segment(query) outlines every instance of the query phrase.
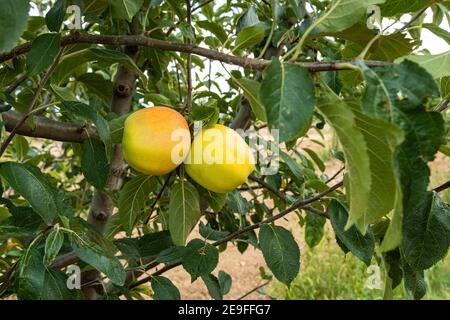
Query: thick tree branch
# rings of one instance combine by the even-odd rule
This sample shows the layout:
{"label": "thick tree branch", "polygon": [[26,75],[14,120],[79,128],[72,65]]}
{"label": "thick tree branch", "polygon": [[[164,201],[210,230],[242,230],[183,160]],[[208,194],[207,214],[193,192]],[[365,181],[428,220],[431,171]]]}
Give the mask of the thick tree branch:
{"label": "thick tree branch", "polygon": [[34,128],[30,127],[26,122],[19,126],[18,125],[22,119],[23,115],[15,111],[10,110],[1,114],[2,118],[5,123],[5,129],[10,132],[17,127],[16,134],[31,137],[48,139],[57,141],[81,143],[88,138],[99,138],[97,131],[94,127],[90,126],[68,123],[52,120],[42,116],[34,116]]}
{"label": "thick tree branch", "polygon": [[247,128],[249,122],[251,117],[252,111],[251,107],[247,99],[243,98],[241,101],[241,104],[235,118],[233,120],[231,124],[230,123],[230,128],[235,129],[243,129]]}
{"label": "thick tree branch", "polygon": [[[119,65],[119,67],[113,83],[113,96],[111,106],[111,111],[120,116],[128,113],[131,109],[133,96],[136,86],[136,75],[123,65]],[[99,189],[95,189],[88,216],[88,223],[92,225],[99,233],[103,233],[104,229],[109,218],[112,214],[114,207],[113,201],[107,193]],[[122,146],[119,144],[114,146],[114,152],[111,164],[111,170],[107,182],[107,190],[113,192],[121,189],[123,182],[125,167],[122,150]],[[82,289],[87,298],[91,300],[98,299],[103,292],[103,285],[94,285]],[[137,60],[139,50],[137,46],[131,44],[124,47],[124,52],[133,60]],[[93,281],[97,280],[101,281],[99,272],[95,271],[86,275],[83,281]],[[136,21],[134,19],[130,25],[130,30],[134,35],[138,32]]]}
{"label": "thick tree branch", "polygon": [[[83,33],[74,33],[62,38],[61,43],[63,46],[76,43],[99,44],[121,46],[143,46],[156,49],[186,53],[190,53],[205,57],[213,60],[217,60],[222,62],[256,70],[263,70],[271,63],[268,60],[239,57],[202,47],[195,44],[188,44],[161,40],[139,35],[110,36],[106,35],[98,35]],[[349,69],[349,64],[353,64],[353,61],[337,61],[333,62],[305,63],[296,63],[312,72],[343,70]],[[6,61],[23,54],[27,53],[31,48],[31,41],[0,55],[0,62]],[[385,67],[393,64],[392,63],[384,61],[364,61],[368,67]]]}

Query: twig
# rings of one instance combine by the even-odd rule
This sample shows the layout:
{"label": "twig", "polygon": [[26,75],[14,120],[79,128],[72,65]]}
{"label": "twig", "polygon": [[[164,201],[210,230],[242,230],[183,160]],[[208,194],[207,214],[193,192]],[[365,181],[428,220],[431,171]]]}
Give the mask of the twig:
{"label": "twig", "polygon": [[422,14],[427,10],[429,6],[426,6],[421,10],[408,22],[401,28],[400,28],[398,32],[401,32],[405,30],[413,23],[418,19],[419,19]]}
{"label": "twig", "polygon": [[[237,238],[241,235],[253,230],[259,229],[263,225],[271,223],[277,220],[282,218],[288,214],[298,209],[304,208],[312,203],[320,200],[324,197],[342,186],[343,182],[341,181],[325,191],[305,200],[300,200],[290,207],[284,210],[278,214],[267,219],[261,222],[245,227],[234,232],[220,240],[211,244],[214,246],[218,246],[222,244],[226,243]],[[133,283],[128,288],[133,288],[149,281],[152,277],[160,275],[182,264],[182,262],[176,262],[178,263],[169,264],[148,276]]]}
{"label": "twig", "polygon": [[332,192],[341,187],[342,187],[343,183],[341,180],[340,182],[323,192],[318,194],[317,195],[305,200],[300,200],[295,203],[290,207],[282,211],[278,214],[271,217],[261,222],[245,227],[212,244],[216,246],[225,243],[236,238],[242,234],[246,233],[253,230],[260,228],[262,225],[271,223],[277,220],[282,218],[288,214],[298,209],[303,208],[314,202],[320,200],[327,195]]}
{"label": "twig", "polygon": [[308,206],[304,208],[305,210],[310,212],[319,216],[321,216],[327,219],[330,219],[329,213],[321,211],[313,207],[309,206]]}
{"label": "twig", "polygon": [[9,135],[6,139],[2,144],[0,148],[0,158],[6,150],[6,149],[16,134],[19,127],[21,127],[32,114],[33,108],[37,101],[39,96],[46,84],[48,80],[58,64],[62,55],[64,51],[64,47],[61,47],[58,53],[51,66],[46,73],[40,82],[27,108],[27,111],[21,119],[11,131]]}
{"label": "twig", "polygon": [[[263,180],[259,178],[254,176],[250,176],[249,179],[258,183],[264,188],[271,192],[279,198],[285,203],[288,203],[288,200],[285,194],[277,190],[271,186]],[[325,212],[323,212],[319,210],[309,206],[305,206],[304,209],[320,216],[322,216],[329,219],[329,215]]]}
{"label": "twig", "polygon": [[214,1],[215,0],[208,0],[200,4],[193,8],[192,8],[191,12],[193,13],[198,10],[205,6]]}
{"label": "twig", "polygon": [[342,167],[341,169],[337,171],[334,175],[325,182],[327,184],[336,178],[345,168],[346,167]]}
{"label": "twig", "polygon": [[240,297],[236,299],[238,300],[242,300],[251,294],[262,288],[266,286],[270,283],[270,280],[254,288],[243,295]]}
{"label": "twig", "polygon": [[173,173],[173,170],[168,176],[161,189],[152,205],[150,209],[150,213],[148,218],[146,219],[145,224],[146,225],[147,225],[151,218],[153,212],[157,204],[161,198],[168,184]]}
{"label": "twig", "polygon": [[24,73],[25,74],[20,75],[18,79],[12,84],[8,87],[6,91],[8,94],[11,93],[16,90],[19,85],[28,78],[28,75]]}
{"label": "twig", "polygon": [[437,107],[435,111],[438,112],[442,112],[446,110],[448,108],[450,104],[450,100],[443,100]]}
{"label": "twig", "polygon": [[450,188],[450,181],[447,181],[447,182],[439,186],[432,190],[438,193],[443,191],[449,188]]}
{"label": "twig", "polygon": [[256,182],[269,191],[275,195],[286,203],[287,201],[287,199],[285,195],[271,186],[262,179],[252,175],[250,177],[249,175],[249,180]]}

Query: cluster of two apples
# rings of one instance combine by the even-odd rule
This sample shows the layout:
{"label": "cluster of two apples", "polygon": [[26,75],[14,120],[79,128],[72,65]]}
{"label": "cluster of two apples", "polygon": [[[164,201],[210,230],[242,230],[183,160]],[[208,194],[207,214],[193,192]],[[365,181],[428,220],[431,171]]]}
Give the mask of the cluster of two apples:
{"label": "cluster of two apples", "polygon": [[227,193],[244,183],[255,167],[253,155],[250,148],[242,137],[235,131],[225,126],[218,124],[211,128],[204,128],[194,138],[191,145],[191,137],[188,124],[183,116],[175,110],[165,107],[152,107],[139,110],[130,115],[125,121],[123,139],[123,154],[125,159],[130,166],[141,173],[156,176],[164,175],[176,169],[181,163],[185,163],[186,172],[193,180],[206,189],[218,193]]}

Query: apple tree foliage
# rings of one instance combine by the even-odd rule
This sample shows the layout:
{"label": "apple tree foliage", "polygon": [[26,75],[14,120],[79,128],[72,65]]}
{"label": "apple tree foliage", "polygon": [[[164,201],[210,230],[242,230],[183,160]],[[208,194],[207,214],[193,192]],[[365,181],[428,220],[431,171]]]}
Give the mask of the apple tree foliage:
{"label": "apple tree foliage", "polygon": [[[450,1],[370,0],[258,0],[1,0],[0,5],[1,195],[0,206],[0,296],[24,299],[137,299],[147,295],[157,299],[180,299],[180,291],[164,272],[176,267],[183,268],[194,281],[203,281],[213,299],[222,299],[232,288],[231,276],[217,267],[221,253],[234,244],[242,254],[250,247],[260,250],[272,275],[287,286],[299,273],[302,256],[295,238],[303,237],[310,248],[319,244],[329,224],[342,251],[381,268],[385,297],[390,298],[393,289],[402,284],[413,298],[420,299],[427,293],[424,272],[446,256],[450,242],[450,212],[443,196],[448,185],[430,186],[430,163],[439,151],[448,156],[450,148],[447,129],[450,90],[450,52],[434,55],[420,45],[423,29],[450,43],[449,31],[439,27],[449,21]],[[164,177],[145,176],[129,168],[121,157],[120,144],[124,121],[129,113],[148,105],[166,105],[183,113],[190,124],[200,120],[206,125],[218,123],[257,132],[265,129],[280,129],[279,171],[264,177],[260,165],[245,185],[227,194],[214,194],[200,187],[185,174],[182,166]],[[81,269],[80,288],[66,285],[77,280],[65,271],[73,264]],[[301,229],[294,234],[278,222],[284,217],[300,222]],[[332,131],[337,143],[328,151],[320,137],[325,130]],[[330,156],[342,169],[335,178],[325,167]],[[73,5],[79,7],[82,18],[81,30],[72,29],[75,11]],[[304,146],[304,141],[317,145],[316,151]]]}

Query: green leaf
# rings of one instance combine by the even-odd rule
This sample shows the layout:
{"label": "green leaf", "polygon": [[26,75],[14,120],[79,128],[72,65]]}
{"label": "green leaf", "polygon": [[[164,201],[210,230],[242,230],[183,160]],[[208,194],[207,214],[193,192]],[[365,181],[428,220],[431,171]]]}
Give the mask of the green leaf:
{"label": "green leaf", "polygon": [[216,230],[211,227],[208,225],[206,225],[201,221],[199,225],[199,234],[207,240],[210,240],[217,241],[222,239],[229,235],[229,231],[224,231]]}
{"label": "green leaf", "polygon": [[125,283],[126,273],[124,268],[117,257],[115,257],[113,253],[107,251],[89,239],[84,235],[71,235],[71,242],[72,248],[78,257],[82,260],[107,276],[113,284],[121,286]]}
{"label": "green leaf", "polygon": [[369,199],[371,180],[370,160],[367,151],[367,145],[363,135],[356,125],[355,115],[352,111],[345,103],[330,96],[328,100],[324,100],[319,104],[319,108],[335,131],[345,154],[346,166],[350,180],[348,193],[350,198],[350,213],[349,226],[356,222],[367,213]]}
{"label": "green leaf", "polygon": [[203,20],[201,21],[197,21],[196,24],[201,28],[209,31],[216,36],[219,41],[223,44],[227,41],[228,37],[227,33],[225,31],[222,27],[222,26],[216,23],[207,20]]}
{"label": "green leaf", "polygon": [[402,266],[404,282],[404,286],[406,290],[414,299],[418,300],[422,299],[425,295],[427,290],[427,286],[424,275],[424,271],[422,270],[417,271],[412,268],[402,259]]}
{"label": "green leaf", "polygon": [[448,206],[440,200],[438,194],[433,192],[429,192],[425,200],[416,207],[414,211],[408,212],[405,214],[403,226],[403,236],[401,248],[404,257],[409,266],[415,270],[424,270],[431,267],[443,258],[447,254],[450,243],[450,210]]}
{"label": "green leaf", "polygon": [[110,106],[113,93],[113,85],[110,80],[106,80],[103,76],[98,73],[87,73],[78,77],[76,81],[83,83],[89,93],[91,93],[95,95],[103,101],[105,105]]}
{"label": "green leaf", "polygon": [[82,295],[79,290],[71,290],[67,288],[67,277],[62,271],[44,267],[42,254],[34,248],[28,248],[20,259],[18,265],[18,272],[16,278],[18,283],[17,292],[18,298],[22,300],[70,300],[81,299]]}
{"label": "green leaf", "polygon": [[312,248],[318,245],[322,239],[324,234],[324,227],[326,220],[325,218],[316,214],[307,211],[305,229],[305,240],[309,247]]}
{"label": "green leaf", "polygon": [[387,229],[380,246],[380,252],[388,252],[395,249],[400,245],[402,237],[403,210],[403,202],[399,200],[403,195],[402,194],[401,188],[400,184],[395,192],[398,198],[395,203],[395,206],[392,214],[392,218]]}
{"label": "green leaf", "polygon": [[254,25],[243,28],[238,34],[235,42],[235,46],[233,51],[242,50],[251,47],[260,43],[264,40],[266,28],[266,25],[263,23],[259,23]]}
{"label": "green leaf", "polygon": [[186,271],[191,275],[191,282],[195,281],[199,277],[209,274],[215,269],[218,263],[218,250],[213,246],[199,239],[195,239],[190,241],[186,247],[186,251],[183,256],[183,266]]}
{"label": "green leaf", "polygon": [[248,9],[239,19],[237,25],[237,31],[238,33],[243,29],[250,26],[258,24],[260,21],[259,19],[254,5],[250,5]]}
{"label": "green leaf", "polygon": [[394,16],[400,14],[418,11],[427,6],[433,2],[432,0],[386,0],[384,4],[381,5],[382,16],[389,17]]}
{"label": "green leaf", "polygon": [[428,71],[432,75],[434,79],[438,79],[446,76],[450,76],[450,68],[442,67],[450,65],[450,51],[441,54],[435,55],[412,55],[396,60],[397,64],[405,60],[409,60],[415,62]]}
{"label": "green leaf", "polygon": [[261,85],[260,97],[262,102],[265,106],[268,122],[271,129],[280,129],[279,136],[281,142],[291,141],[295,139],[306,130],[310,123],[313,113],[315,102],[314,84],[310,75],[307,70],[299,66],[291,64],[282,64],[279,60],[274,58],[271,64],[267,70],[263,81]]}
{"label": "green leaf", "polygon": [[264,224],[261,228],[259,235],[260,246],[265,260],[268,266],[278,280],[288,285],[290,284],[297,275],[300,269],[300,251],[298,245],[290,232],[282,227]]}
{"label": "green leaf", "polygon": [[374,119],[365,115],[361,112],[359,104],[350,104],[355,117],[355,123],[364,137],[367,148],[367,153],[369,157],[371,178],[370,191],[370,196],[368,200],[368,207],[365,213],[357,223],[361,230],[365,230],[366,226],[377,221],[382,217],[386,215],[394,209],[401,210],[398,206],[402,199],[399,180],[396,174],[395,156],[397,147],[404,141],[404,135],[401,129],[397,126],[381,119]]}
{"label": "green leaf", "polygon": [[104,143],[108,160],[110,160],[112,153],[112,146],[111,135],[109,125],[107,121],[93,108],[85,104],[79,102],[69,101],[63,101],[63,108],[69,112],[72,117],[92,122],[96,127],[98,132],[101,139]]}
{"label": "green leaf", "polygon": [[173,107],[173,105],[169,98],[161,94],[154,93],[150,93],[145,96],[145,99],[150,102],[151,102],[156,106],[166,106]]}
{"label": "green leaf", "polygon": [[132,18],[136,15],[142,6],[145,0],[108,0],[109,5],[111,8],[113,18],[122,19],[126,20],[131,22]]}
{"label": "green leaf", "polygon": [[150,5],[151,8],[153,8],[158,6],[164,1],[162,0],[151,0]]}
{"label": "green leaf", "polygon": [[300,167],[298,163],[288,154],[282,151],[280,151],[280,159],[287,165],[289,169],[292,173],[295,180],[301,185],[304,181],[304,176],[303,171]]}
{"label": "green leaf", "polygon": [[307,153],[317,166],[318,167],[320,171],[324,172],[325,170],[325,165],[318,154],[311,149],[307,148],[303,148],[303,150]]}
{"label": "green leaf", "polygon": [[30,147],[28,142],[27,139],[22,136],[15,135],[13,140],[13,144],[14,150],[18,159],[22,161],[26,158],[28,152]]}
{"label": "green leaf", "polygon": [[205,192],[201,196],[205,197],[209,205],[214,212],[219,213],[222,209],[226,203],[227,197],[227,193],[223,194],[215,193],[211,191],[205,189]]}
{"label": "green leaf", "polygon": [[173,185],[170,190],[169,215],[169,228],[173,241],[175,245],[184,245],[188,236],[201,217],[201,213],[199,203],[199,195],[196,189],[190,182],[183,180]]}
{"label": "green leaf", "polygon": [[2,113],[8,111],[12,108],[12,106],[8,104],[1,104],[0,107],[0,113]]}
{"label": "green leaf", "polygon": [[151,285],[152,289],[154,292],[154,299],[157,300],[180,300],[180,293],[176,286],[167,278],[162,276],[153,276],[151,279]]}
{"label": "green leaf", "polygon": [[392,281],[391,288],[394,289],[402,282],[403,276],[403,272],[401,268],[402,267],[401,262],[401,256],[400,252],[397,248],[396,250],[392,250],[383,254],[383,258],[385,265],[387,273],[387,275],[390,279]]}
{"label": "green leaf", "polygon": [[369,266],[374,252],[375,240],[372,232],[370,228],[369,228],[364,237],[354,225],[347,230],[345,228],[349,217],[346,208],[339,202],[333,199],[330,203],[327,210],[330,216],[331,223],[337,237],[352,253],[367,265]]}
{"label": "green leaf", "polygon": [[56,96],[58,98],[62,101],[77,101],[77,98],[74,92],[71,88],[67,87],[60,87],[53,84],[50,84],[50,88],[51,88],[53,92]]}
{"label": "green leaf", "polygon": [[[393,61],[398,58],[406,56],[412,53],[415,48],[421,43],[408,37],[402,33],[392,33],[394,34],[380,36],[373,43],[366,55],[366,60],[372,60]],[[372,34],[370,38],[358,39],[356,43],[347,43],[347,44],[343,52],[343,58],[350,60],[357,57],[364,49],[372,39]]]}
{"label": "green leaf", "polygon": [[289,0],[289,3],[293,10],[295,15],[299,21],[304,19],[307,12],[306,13],[305,3],[301,0]]}
{"label": "green leaf", "polygon": [[421,26],[425,28],[426,28],[432,32],[439,37],[443,39],[449,44],[450,44],[450,32],[446,31],[448,30],[443,29],[436,25],[431,23],[425,23]]}
{"label": "green leaf", "polygon": [[402,224],[408,213],[417,211],[417,205],[426,200],[430,172],[426,162],[431,161],[442,143],[444,134],[444,122],[441,114],[434,112],[427,112],[423,104],[428,98],[439,95],[439,91],[435,82],[429,73],[412,61],[405,61],[400,64],[387,68],[372,70],[363,67],[363,73],[366,80],[366,89],[363,99],[363,106],[366,113],[382,118],[389,119],[403,129],[405,136],[404,142],[400,145],[397,151],[396,162],[401,182],[402,204],[397,204],[393,217],[382,244],[383,251],[395,248],[401,241]]}
{"label": "green leaf", "polygon": [[54,229],[47,237],[45,244],[44,265],[47,266],[51,265],[61,249],[64,242],[64,236],[63,232],[59,229]]}
{"label": "green leaf", "polygon": [[204,127],[211,127],[216,124],[220,114],[220,111],[215,100],[209,100],[215,102],[211,104],[199,105],[194,105],[192,111],[189,115],[189,120],[192,121],[202,121]]}
{"label": "green leaf", "polygon": [[222,290],[221,289],[219,281],[216,276],[215,276],[211,274],[206,274],[208,275],[204,275],[201,277],[206,286],[211,297],[215,300],[223,300]]}
{"label": "green leaf", "polygon": [[320,23],[319,27],[321,31],[328,32],[337,32],[342,31],[350,27],[356,23],[360,21],[365,19],[366,15],[367,8],[371,5],[383,3],[386,0],[337,0],[332,3],[328,11],[323,14],[324,20]]}
{"label": "green leaf", "polygon": [[243,91],[246,98],[249,102],[256,117],[258,119],[264,122],[267,122],[267,117],[265,108],[260,99],[260,91],[261,85],[258,81],[250,79],[245,78],[237,79],[234,78],[234,80]]}
{"label": "green leaf", "polygon": [[45,17],[45,21],[49,31],[54,32],[59,32],[63,23],[65,15],[65,0],[57,0],[55,4],[48,12]]}
{"label": "green leaf", "polygon": [[181,246],[174,246],[172,247],[167,249],[160,252],[155,260],[159,262],[159,263],[170,264],[176,263],[181,261],[184,254],[186,248]]}
{"label": "green leaf", "polygon": [[59,34],[48,33],[41,35],[34,40],[30,52],[26,55],[27,67],[30,75],[37,75],[51,66],[58,53],[60,49],[60,42],[61,38]]}
{"label": "green leaf", "polygon": [[0,19],[0,30],[2,30],[0,37],[0,52],[6,51],[12,48],[16,43],[20,36],[27,26],[28,13],[30,8],[30,0],[2,0],[0,3],[0,12],[2,12]]}
{"label": "green leaf", "polygon": [[10,215],[10,213],[8,209],[9,208],[4,207],[0,207],[0,223],[3,222],[3,221],[8,219]]}
{"label": "green leaf", "polygon": [[112,143],[115,144],[119,144],[121,143],[123,138],[124,124],[128,116],[128,114],[127,114],[115,118],[109,121],[109,125]]}
{"label": "green leaf", "polygon": [[35,213],[31,207],[14,206],[12,203],[5,203],[11,215],[7,220],[1,224],[5,224],[1,227],[0,238],[6,240],[10,238],[15,238],[20,239],[24,243],[29,243],[35,238],[39,228],[41,227],[42,221],[37,213]]}
{"label": "green leaf", "polygon": [[136,259],[140,259],[154,257],[160,254],[164,251],[173,248],[173,245],[169,231],[161,231],[159,232],[154,232],[146,234],[144,236],[137,238],[123,238],[115,241],[114,243],[121,251],[125,255],[131,258]]}
{"label": "green leaf", "polygon": [[232,279],[230,275],[225,272],[221,270],[218,275],[219,284],[221,289],[222,295],[225,295],[229,293],[231,289],[232,283]]}
{"label": "green leaf", "polygon": [[31,206],[41,217],[48,225],[52,224],[58,215],[65,216],[71,216],[72,212],[71,208],[64,202],[64,196],[60,193],[55,188],[45,176],[40,172],[38,168],[30,165],[11,162],[7,162],[0,164],[0,175],[8,182],[10,186],[27,200]]}
{"label": "green leaf", "polygon": [[244,215],[248,213],[251,208],[251,206],[248,200],[244,198],[238,190],[233,190],[232,192],[228,193],[227,199],[227,203],[230,210],[233,212],[240,213],[238,214]]}
{"label": "green leaf", "polygon": [[138,219],[139,214],[144,207],[146,202],[149,198],[150,193],[155,189],[155,180],[150,176],[138,175],[127,182],[124,186],[120,193],[118,205],[120,218],[122,224],[127,233],[131,234]]}
{"label": "green leaf", "polygon": [[195,32],[192,26],[191,26],[187,23],[184,21],[182,21],[179,26],[181,33],[186,39],[195,40]]}
{"label": "green leaf", "polygon": [[85,177],[92,185],[101,190],[105,188],[110,170],[110,166],[108,162],[104,144],[102,142],[95,139],[86,139],[83,143],[82,153],[81,158],[81,166],[83,174]]}
{"label": "green leaf", "polygon": [[[103,48],[89,48],[89,53],[93,54],[93,57],[99,58],[106,62],[116,63],[120,63],[124,65],[128,69],[137,75],[143,83],[146,88],[148,83],[146,76],[131,58],[131,57],[124,53],[116,50],[112,50]],[[132,1],[130,0],[117,0],[120,1]]]}
{"label": "green leaf", "polygon": [[442,78],[440,83],[441,97],[444,99],[449,99],[450,97],[450,76],[446,77],[444,77]]}

